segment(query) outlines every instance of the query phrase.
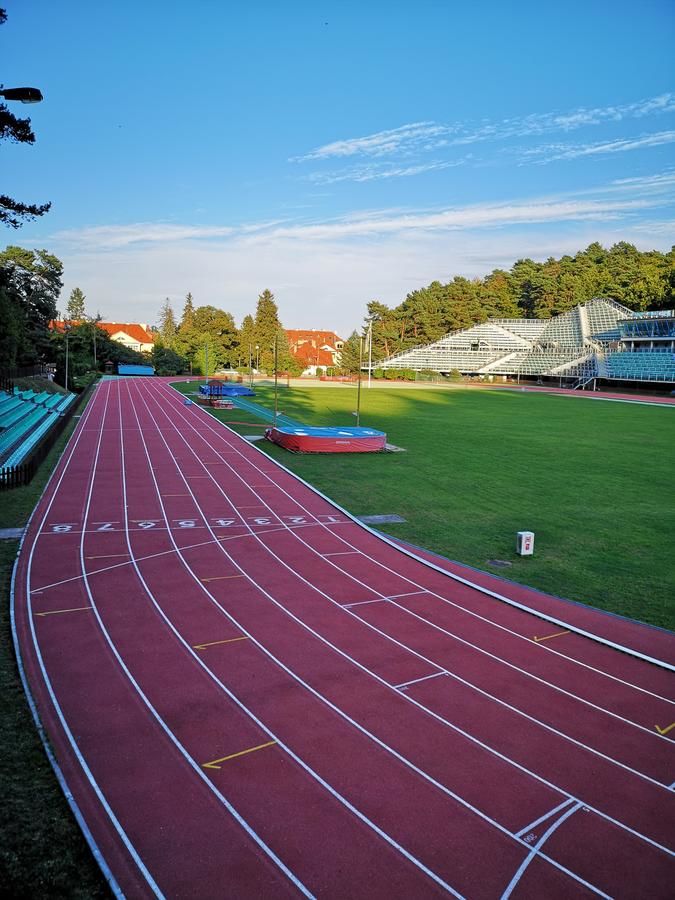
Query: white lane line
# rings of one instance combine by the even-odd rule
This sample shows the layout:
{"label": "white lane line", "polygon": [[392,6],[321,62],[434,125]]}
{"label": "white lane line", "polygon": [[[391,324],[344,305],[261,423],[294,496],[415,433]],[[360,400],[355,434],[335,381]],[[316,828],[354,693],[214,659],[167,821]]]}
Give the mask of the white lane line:
{"label": "white lane line", "polygon": [[335,556],[351,555],[360,553],[356,550],[348,550],[346,551],[339,551],[321,554],[324,558]]}
{"label": "white lane line", "polygon": [[547,812],[526,826],[516,833],[516,837],[524,837],[538,825],[550,818],[557,812],[559,812],[574,801],[570,798]]}
{"label": "white lane line", "polygon": [[[459,900],[463,900],[462,896],[439,876],[413,855],[351,803],[316,772],[267,726],[216,676],[175,627],[155,598],[137,566],[134,566],[149,598],[161,616],[180,642],[209,676],[236,705],[243,711],[305,771],[347,809],[385,841],[442,888]],[[196,575],[171,537],[177,553],[187,572],[215,606],[223,612],[233,623],[237,621],[220,604]],[[156,490],[159,504],[165,517],[166,513],[157,482],[152,462],[136,410],[130,397],[141,435],[151,476]],[[158,432],[174,462],[178,474],[183,477],[174,455],[158,427]],[[241,625],[241,632],[265,652],[261,644]],[[196,508],[207,522],[191,489],[185,481]],[[141,397],[151,419],[156,424],[155,420],[145,398]],[[237,562],[231,561],[238,568]],[[129,549],[133,556],[131,545]]]}
{"label": "white lane line", "polygon": [[[567,696],[596,710],[617,719],[623,723],[639,729],[644,733],[649,734],[662,740],[668,739],[660,735],[655,731],[637,723],[601,706],[596,704],[591,701],[565,690],[565,689],[521,668],[497,655],[493,654],[447,630],[442,628],[430,620],[423,617],[415,613],[403,606],[396,604],[403,612],[413,616],[421,621],[426,623],[437,630],[462,643],[516,671]],[[528,645],[532,645],[530,639],[507,628],[477,614],[431,590],[426,590],[414,591],[409,594],[398,596],[412,596],[412,594],[423,593],[440,600],[444,603],[462,610],[478,618],[487,623],[507,632],[512,635],[526,641]],[[623,685],[648,694],[669,704],[675,702],[666,697],[662,697],[653,693],[600,670],[567,656],[564,654],[547,647],[542,647],[549,652],[553,652],[558,656],[582,666]],[[364,553],[360,555],[385,571],[394,574],[398,574],[393,569]],[[369,587],[348,572],[329,560],[326,561],[343,574],[361,586]],[[287,491],[280,487],[278,488],[283,494],[295,502],[298,507],[311,515],[302,505],[299,500],[294,500]],[[297,534],[296,538],[313,552],[318,553],[311,545],[305,541]],[[344,538],[338,537],[341,542],[352,549],[354,545]],[[417,583],[404,576],[399,576],[404,578],[412,584]],[[306,485],[316,493],[322,495],[309,485]],[[211,449],[217,452],[211,444],[207,444]],[[279,463],[280,468],[284,471],[288,471]],[[355,524],[362,526],[363,523],[356,521]],[[247,460],[254,469],[258,468]],[[372,532],[379,537],[383,537],[376,532]],[[246,459],[245,455],[241,453],[241,458]],[[298,478],[301,483],[306,484],[302,479]],[[263,452],[254,448],[259,453]],[[392,544],[395,548],[398,546]],[[349,607],[344,606],[345,609]]]}
{"label": "white lane line", "polygon": [[429,675],[425,676],[403,683],[397,684],[393,686],[395,689],[400,690],[409,687],[410,685],[429,680],[444,675],[449,674],[444,670],[442,671],[436,672]]}
{"label": "white lane line", "polygon": [[[498,830],[528,847],[527,843],[516,837],[506,828],[414,764],[376,736],[321,694],[277,658],[242,625],[228,610],[221,606],[199,581],[196,575],[191,572],[193,578],[231,622],[251,639],[261,651],[308,691],[378,745],[442,792],[451,797]],[[485,744],[446,719],[401,692],[396,692],[430,716],[507,763],[512,767],[532,777],[558,793],[570,797],[569,793],[561,789]],[[284,607],[261,586],[224,550],[233,565],[275,605],[325,644],[386,687],[394,690],[386,681],[318,634]],[[623,829],[669,853],[671,851],[597,810],[598,815],[611,821]],[[541,857],[556,868],[572,878],[585,884],[576,874],[557,861],[542,853]],[[197,455],[174,423],[174,429],[190,452]],[[170,421],[165,408],[156,400],[160,412]],[[214,481],[224,497],[226,492]],[[192,494],[197,509],[202,509]],[[173,409],[186,421],[181,411]],[[206,516],[201,512],[202,518],[207,521]],[[180,466],[175,466],[180,474]]]}
{"label": "white lane line", "polygon": [[[188,764],[192,770],[220,801],[225,808],[246,833],[305,897],[313,898],[313,895],[258,834],[215,785],[173,732],[154,706],[128,668],[103,622],[88,584],[84,554],[84,539],[82,539],[80,550],[81,567],[85,575],[84,582],[102,633],[106,640],[120,667],[155,720]],[[134,564],[134,568],[148,596],[152,597],[147,585],[133,559],[133,550],[128,527],[124,432],[122,425],[122,404],[119,396],[118,410],[120,431],[120,465],[124,502],[126,537],[127,548]],[[93,492],[94,480],[92,479],[85,515],[85,521],[88,514]],[[138,424],[141,435],[140,422]]]}
{"label": "white lane line", "polygon": [[388,598],[384,597],[380,597],[375,599],[363,601],[359,601],[352,603],[344,605],[342,608],[349,609],[355,606],[365,605],[368,604],[386,602]]}
{"label": "white lane line", "polygon": [[[272,461],[279,470],[290,476],[333,507],[348,517],[348,523],[353,524],[366,531],[387,545],[429,568],[482,593],[516,606],[521,605],[476,584],[453,574],[396,544],[385,535],[375,530],[356,519],[348,512],[313,486],[275,460]],[[538,648],[615,682],[675,706],[675,700],[660,695],[638,685],[634,684],[561,652],[548,645],[538,644]],[[421,589],[419,593],[426,593],[448,605],[458,609],[471,616],[512,636],[525,641],[530,647],[534,646],[529,638],[491,620],[470,609],[435,592],[418,585]],[[228,447],[235,446],[227,441],[222,432],[237,435],[223,423],[219,423],[223,430],[219,431],[210,424],[209,429],[216,438],[223,441]],[[399,575],[392,568],[359,550],[366,559],[388,572]],[[308,514],[308,510],[296,499],[277,483],[277,489]],[[268,474],[251,462],[243,451],[239,450],[237,454],[257,472]],[[245,449],[251,449],[266,462],[270,461],[266,454],[256,446],[246,445]],[[183,397],[175,389],[171,389],[167,396],[175,401],[176,397]],[[523,611],[540,618],[537,611],[522,606]],[[338,535],[334,535],[348,547],[355,546]],[[412,584],[417,584],[412,579],[401,575],[400,577]],[[206,417],[212,422],[216,421],[206,413]],[[206,443],[210,449],[215,450],[214,445]],[[181,416],[188,425],[190,425],[185,416]],[[197,432],[205,441],[205,437],[201,432]],[[331,529],[325,529],[332,535]],[[550,684],[553,688],[557,689],[556,685]],[[649,732],[657,736],[657,732]],[[584,698],[578,698],[582,703]],[[642,727],[633,722],[636,727]],[[178,411],[174,405],[174,411]],[[198,431],[192,426],[193,430]]]}
{"label": "white lane line", "polygon": [[[357,519],[333,500],[276,460],[272,460],[259,448],[253,445],[246,446],[262,456],[266,462],[272,462],[280,470],[308,488],[311,492],[321,497],[332,507],[346,516],[349,524],[354,524],[368,532],[380,541],[429,568],[480,593],[498,600],[538,618],[544,619],[618,650],[675,671],[675,667],[584,631],[510,599],[446,570],[389,539],[386,534],[379,532]],[[672,704],[675,700],[661,696],[563,653],[547,645],[539,644],[540,648],[609,679]],[[499,629],[532,644],[528,638],[432,591],[424,590],[433,596]],[[208,426],[213,435],[230,447],[234,446],[214,426]],[[269,474],[253,464],[240,449],[238,455],[261,474]],[[364,557],[388,571],[398,574],[384,564],[362,552]],[[305,508],[277,483],[277,488],[302,509]],[[175,388],[169,388],[168,394],[174,401],[182,396]],[[237,436],[226,424],[221,422],[221,428],[231,434]],[[338,536],[348,547],[354,545]],[[217,421],[202,410],[212,423]],[[400,576],[411,583],[416,583],[404,576]],[[197,431],[203,439],[203,433]],[[174,411],[178,411],[174,404]]]}
{"label": "white lane line", "polygon": [[[536,780],[559,792],[567,796],[572,796],[569,792],[553,784],[543,777],[521,765],[468,733],[403,692],[397,692],[399,696],[404,698],[425,712],[431,717],[443,723],[448,727],[464,736],[477,745],[482,747],[487,750],[492,754],[503,760],[513,767],[524,772]],[[393,688],[376,674],[340,649],[315,631],[308,625],[288,610],[271,596],[264,589],[260,588],[270,600],[290,617],[321,641],[375,679],[393,690]],[[627,825],[585,802],[584,805],[606,820],[611,822],[629,833],[661,850],[671,856],[675,855],[675,853],[667,847],[633,829]],[[197,458],[197,452],[192,448],[187,440],[178,430],[174,423],[174,428],[181,438],[190,452]],[[312,585],[298,573],[293,573],[299,578],[304,581],[314,590],[324,595],[330,602],[335,603],[331,598],[319,589]],[[280,562],[283,566],[291,571],[294,571],[288,566],[268,548],[263,543],[262,545],[266,550]],[[183,414],[181,410],[174,408],[174,410],[188,425],[190,424]],[[159,409],[170,422],[169,417],[165,409],[158,403]],[[223,496],[226,496],[224,491],[213,478],[214,483]],[[234,475],[241,480],[243,480],[237,471],[231,467]],[[248,575],[249,580],[253,583],[256,584],[252,576]],[[559,865],[553,860],[548,860],[555,865]],[[657,786],[664,787],[665,786],[657,782]],[[426,773],[423,773],[425,777],[430,778]],[[257,448],[253,447],[253,450],[259,452]],[[394,643],[398,643],[394,639],[390,638]],[[202,512],[202,518],[207,519]],[[574,877],[574,873],[568,873]],[[210,449],[214,449],[210,444]],[[308,686],[309,690],[314,690]],[[484,815],[478,811],[479,815]],[[409,651],[413,653],[416,651]],[[448,672],[449,675],[453,673]],[[348,613],[352,615],[356,614]]]}
{"label": "white lane line", "polygon": [[[529,854],[523,861],[511,880],[511,881],[502,895],[501,900],[506,900],[510,897],[525,871],[536,855],[538,855],[543,845],[554,832],[572,815],[584,804],[578,803],[561,815],[549,828],[540,839],[532,848]],[[613,900],[609,896],[591,885],[586,883],[580,878],[579,880],[607,900]]]}
{"label": "white lane line", "polygon": [[[377,634],[434,668],[443,670],[452,678],[483,696],[562,739],[626,771],[659,787],[666,787],[663,783],[583,742],[567,734],[554,726],[540,720],[491,693],[480,688],[470,681],[447,669],[442,665],[394,638],[348,609],[347,614],[356,618]],[[288,571],[301,580],[311,589],[317,592],[338,608],[345,609],[327,593],[312,583],[298,572],[262,541],[258,541],[261,546]],[[359,586],[372,591],[372,587],[348,573],[343,573]],[[246,485],[244,477],[228,463],[233,475]],[[293,536],[316,555],[316,551],[299,536]],[[211,479],[226,500],[226,494],[211,474]],[[339,566],[327,559],[328,564],[342,572]],[[198,461],[199,457],[193,447],[188,447]],[[446,632],[438,626],[432,626],[452,637],[451,632]],[[269,511],[274,512],[266,501],[261,500]],[[390,601],[396,606],[406,612],[405,607]],[[212,447],[210,449],[217,454],[218,450]],[[183,441],[189,446],[187,440],[182,436]],[[410,613],[416,618],[420,618],[416,614]],[[568,695],[576,699],[577,695]],[[627,720],[623,720],[628,724],[633,724]],[[254,489],[249,488],[254,495]],[[469,643],[459,638],[464,643]]]}
{"label": "white lane line", "polygon": [[[38,537],[59,491],[61,485],[75,453],[80,437],[84,432],[81,424],[78,438],[66,463],[51,498],[40,527],[37,531],[31,547],[26,575],[27,609],[30,629],[36,656],[45,685],[64,732],[87,780],[106,813],[119,837],[134,861],[153,894],[158,898],[163,898],[163,895],[113,811],[84,758],[63,713],[48,675],[35,630],[35,621],[32,610],[30,581],[33,558]],[[116,884],[111,871],[98,847],[90,830],[86,827],[84,833],[104,874]],[[98,447],[102,438],[109,400],[110,388],[108,388],[105,397],[105,404],[99,430]],[[72,806],[78,807],[69,790],[65,795]],[[93,483],[93,474],[96,465],[94,457],[89,483]],[[78,820],[84,821],[83,815],[79,813]],[[93,402],[98,401],[98,390]]]}

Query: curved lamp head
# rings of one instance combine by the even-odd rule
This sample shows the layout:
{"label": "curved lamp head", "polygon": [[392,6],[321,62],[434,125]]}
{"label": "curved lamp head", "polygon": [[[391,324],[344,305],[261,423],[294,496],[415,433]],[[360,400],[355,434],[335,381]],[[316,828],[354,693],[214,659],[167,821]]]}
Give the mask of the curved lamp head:
{"label": "curved lamp head", "polygon": [[37,103],[43,101],[43,95],[39,89],[31,87],[8,88],[0,88],[0,96],[7,100],[14,101],[18,101],[24,103]]}

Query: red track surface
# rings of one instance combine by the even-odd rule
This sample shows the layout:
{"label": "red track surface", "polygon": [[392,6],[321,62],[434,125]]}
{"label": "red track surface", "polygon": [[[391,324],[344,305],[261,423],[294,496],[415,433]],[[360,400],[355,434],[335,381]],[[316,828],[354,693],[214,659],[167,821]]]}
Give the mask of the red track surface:
{"label": "red track surface", "polygon": [[[198,408],[157,380],[108,382],[101,384],[32,519],[15,576],[14,616],[20,659],[69,789],[120,891],[131,897],[309,896],[410,898],[447,894],[470,897],[672,896],[675,873],[675,750],[673,672],[581,636],[574,629],[592,632],[669,662],[675,657],[675,637],[496,581],[485,585],[536,610],[529,613],[456,580],[377,537]],[[569,633],[538,616],[537,609],[570,625]],[[463,568],[461,574],[481,583],[479,574]]]}

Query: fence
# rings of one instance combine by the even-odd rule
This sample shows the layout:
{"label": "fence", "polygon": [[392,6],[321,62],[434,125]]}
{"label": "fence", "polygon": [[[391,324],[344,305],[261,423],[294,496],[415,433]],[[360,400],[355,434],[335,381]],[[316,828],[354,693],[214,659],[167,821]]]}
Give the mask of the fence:
{"label": "fence", "polygon": [[23,462],[15,466],[7,467],[0,467],[0,492],[29,484],[39,467],[51,450],[73,416],[77,409],[81,409],[91,393],[92,386],[82,393],[76,401],[70,404],[63,415],[59,416],[58,421],[45,435]]}
{"label": "fence", "polygon": [[45,376],[46,372],[46,368],[44,364],[36,364],[34,365],[0,370],[0,390],[12,391],[14,386],[14,379],[26,377],[34,377]]}

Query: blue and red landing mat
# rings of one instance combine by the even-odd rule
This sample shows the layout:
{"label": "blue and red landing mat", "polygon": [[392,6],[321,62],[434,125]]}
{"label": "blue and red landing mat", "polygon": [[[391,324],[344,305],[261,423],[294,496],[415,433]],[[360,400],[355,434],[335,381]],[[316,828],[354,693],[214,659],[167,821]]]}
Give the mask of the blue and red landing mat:
{"label": "blue and red landing mat", "polygon": [[201,385],[199,389],[199,394],[210,398],[216,397],[254,396],[254,392],[248,387],[242,384],[237,384],[217,382],[210,382],[207,384]]}
{"label": "blue and red landing mat", "polygon": [[387,438],[386,433],[369,428],[355,427],[317,427],[297,425],[291,426],[272,427],[266,430],[265,438],[293,452],[316,453],[339,453],[372,452],[384,450]]}

